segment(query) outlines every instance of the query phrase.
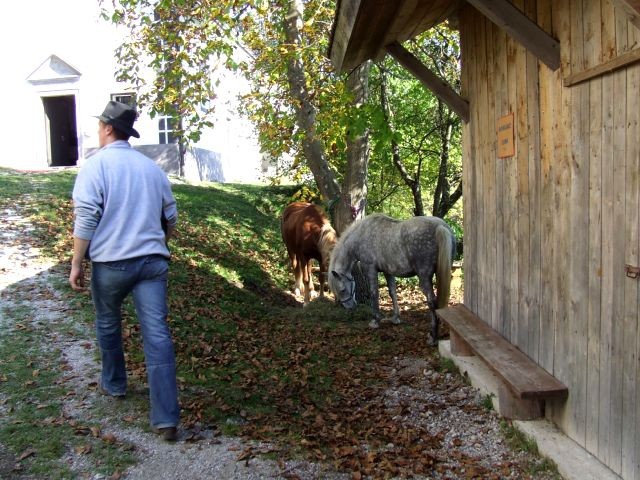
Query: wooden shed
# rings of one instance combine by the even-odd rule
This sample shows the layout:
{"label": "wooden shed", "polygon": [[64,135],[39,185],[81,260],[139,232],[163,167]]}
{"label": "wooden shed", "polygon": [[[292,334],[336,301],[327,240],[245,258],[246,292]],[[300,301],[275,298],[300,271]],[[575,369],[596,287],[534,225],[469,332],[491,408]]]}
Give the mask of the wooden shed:
{"label": "wooden shed", "polygon": [[[337,7],[329,54],[337,70],[347,72],[368,59],[377,60],[389,52],[463,117],[464,279],[464,307],[568,388],[568,397],[545,402],[544,415],[567,435],[624,479],[640,480],[640,20],[640,0],[387,0],[340,0]],[[401,45],[405,41],[447,19],[461,31],[462,87],[458,94],[432,74]]]}

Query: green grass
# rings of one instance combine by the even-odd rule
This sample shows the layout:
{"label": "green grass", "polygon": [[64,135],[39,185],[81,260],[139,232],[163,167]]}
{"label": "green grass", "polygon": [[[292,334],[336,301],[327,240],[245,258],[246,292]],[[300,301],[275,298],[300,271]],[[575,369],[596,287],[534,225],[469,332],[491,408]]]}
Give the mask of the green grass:
{"label": "green grass", "polygon": [[535,440],[525,434],[507,420],[502,420],[500,424],[502,434],[510,448],[516,451],[523,452],[529,455],[530,459],[527,466],[527,472],[533,478],[537,478],[544,475],[544,478],[562,479],[554,462],[547,458],[541,457]]}
{"label": "green grass", "polygon": [[447,373],[456,374],[456,375],[460,373],[458,368],[453,360],[445,357],[440,357],[439,370],[442,373]]}
{"label": "green grass", "polygon": [[481,406],[487,410],[493,410],[493,400],[494,394],[488,394],[484,396],[483,397],[481,401]]}
{"label": "green grass", "polygon": [[[0,443],[8,449],[19,469],[16,473],[41,478],[73,478],[77,475],[70,469],[67,459],[75,455],[83,457],[95,473],[109,475],[125,469],[135,461],[130,446],[100,433],[100,424],[96,421],[79,422],[66,416],[62,409],[62,401],[68,392],[63,381],[59,350],[48,347],[47,335],[60,334],[75,338],[83,338],[93,321],[93,309],[88,296],[71,294],[64,279],[68,273],[67,266],[71,256],[70,238],[72,213],[71,194],[75,177],[74,172],[63,172],[52,175],[18,173],[0,168],[0,208],[19,209],[35,225],[35,246],[40,247],[47,258],[60,262],[51,269],[62,275],[53,277],[48,286],[61,293],[71,315],[64,314],[62,323],[51,325],[44,321],[32,325],[29,320],[37,314],[27,298],[1,313],[7,323],[0,336],[0,408],[4,412],[0,417]],[[16,302],[24,296],[24,289],[19,282],[2,293]]]}
{"label": "green grass", "polygon": [[12,452],[20,469],[38,478],[73,478],[73,474],[64,460],[70,453],[79,450],[87,452],[86,459],[94,464],[95,473],[111,474],[133,463],[133,456],[128,450],[128,446],[117,442],[106,442],[103,437],[90,435],[91,428],[99,428],[97,423],[76,423],[73,419],[65,417],[62,408],[62,400],[67,393],[60,376],[59,351],[43,347],[43,331],[28,326],[28,319],[36,314],[29,305],[22,304],[14,308],[3,310],[2,317],[13,320],[8,324],[15,326],[5,328],[0,340],[0,385],[2,389],[1,406],[5,413],[0,421],[0,442]]}

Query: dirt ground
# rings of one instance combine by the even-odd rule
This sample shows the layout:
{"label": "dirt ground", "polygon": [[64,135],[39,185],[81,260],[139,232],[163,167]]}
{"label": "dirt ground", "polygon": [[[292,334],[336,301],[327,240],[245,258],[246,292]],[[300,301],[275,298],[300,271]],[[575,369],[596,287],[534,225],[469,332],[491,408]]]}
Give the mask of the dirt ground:
{"label": "dirt ground", "polygon": [[[165,443],[156,436],[132,422],[122,421],[129,400],[117,401],[97,394],[95,382],[100,368],[96,361],[94,338],[90,328],[82,328],[73,335],[64,334],[65,330],[50,327],[66,322],[71,314],[60,293],[68,272],[65,265],[57,266],[43,258],[30,242],[31,225],[16,210],[0,210],[0,274],[0,332],[16,328],[10,316],[3,316],[27,297],[38,315],[19,320],[35,329],[41,329],[46,337],[42,348],[55,348],[60,350],[63,380],[69,393],[63,400],[64,418],[100,423],[102,432],[131,444],[139,463],[124,472],[119,472],[110,478],[143,479],[261,479],[267,478],[290,479],[340,479],[359,478],[350,472],[334,473],[330,466],[299,461],[281,462],[267,460],[259,453],[268,451],[270,446],[222,436],[216,431],[186,431],[181,428],[179,441],[174,444]],[[483,407],[481,395],[456,374],[439,372],[428,362],[419,358],[397,358],[389,373],[389,384],[382,400],[396,424],[420,427],[438,439],[441,447],[430,452],[438,461],[441,468],[419,478],[531,478],[526,469],[532,459],[525,454],[512,451],[501,436],[499,418],[494,412]],[[81,453],[69,450],[62,459],[79,478],[106,478],[97,474]],[[0,478],[30,478],[21,474],[19,457],[0,444]],[[131,392],[134,399],[145,392]],[[3,415],[0,391],[0,419]]]}

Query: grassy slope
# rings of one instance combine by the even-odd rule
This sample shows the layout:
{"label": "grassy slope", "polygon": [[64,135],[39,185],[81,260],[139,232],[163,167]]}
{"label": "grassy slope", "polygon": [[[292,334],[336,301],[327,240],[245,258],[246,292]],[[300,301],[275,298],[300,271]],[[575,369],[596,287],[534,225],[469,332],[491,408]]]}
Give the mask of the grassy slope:
{"label": "grassy slope", "polygon": [[[226,433],[273,441],[279,457],[297,456],[330,461],[341,469],[394,475],[411,473],[401,451],[385,452],[386,444],[407,447],[405,454],[415,458],[415,441],[420,437],[422,448],[429,449],[429,442],[441,442],[422,431],[396,427],[385,412],[380,393],[387,385],[387,369],[394,357],[415,356],[425,358],[436,368],[441,368],[434,350],[426,347],[426,323],[424,313],[406,313],[404,325],[371,333],[366,327],[364,310],[349,314],[332,303],[316,301],[304,309],[285,292],[292,283],[278,228],[278,216],[292,193],[285,188],[230,185],[195,186],[174,185],[180,213],[177,238],[172,243],[173,258],[170,269],[170,321],[176,345],[184,426],[188,427],[214,426]],[[72,209],[70,198],[74,174],[22,175],[0,170],[0,206],[23,200],[38,225],[45,250],[64,265],[69,264]],[[145,383],[139,331],[131,306],[127,304],[125,336],[132,385]],[[79,321],[86,321],[91,307],[89,298],[75,299]],[[146,405],[141,404],[139,416],[145,418]]]}

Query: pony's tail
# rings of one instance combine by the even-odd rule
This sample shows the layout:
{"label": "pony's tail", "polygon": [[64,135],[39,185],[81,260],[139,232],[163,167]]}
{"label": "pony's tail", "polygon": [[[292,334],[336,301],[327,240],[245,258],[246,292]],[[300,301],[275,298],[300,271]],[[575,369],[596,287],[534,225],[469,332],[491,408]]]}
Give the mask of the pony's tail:
{"label": "pony's tail", "polygon": [[437,290],[437,308],[443,308],[447,306],[450,298],[451,275],[452,271],[453,252],[455,248],[455,239],[449,229],[443,225],[439,225],[436,229],[436,240],[438,248],[438,255],[436,272]]}

